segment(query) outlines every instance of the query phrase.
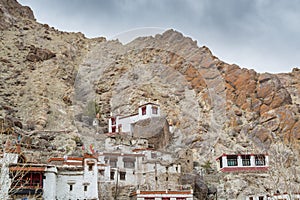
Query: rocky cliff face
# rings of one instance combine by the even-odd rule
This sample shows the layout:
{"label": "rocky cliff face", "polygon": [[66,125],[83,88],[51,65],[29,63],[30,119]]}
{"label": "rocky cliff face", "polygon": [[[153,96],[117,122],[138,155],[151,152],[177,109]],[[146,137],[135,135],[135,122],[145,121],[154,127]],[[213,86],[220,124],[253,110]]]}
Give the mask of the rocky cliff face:
{"label": "rocky cliff face", "polygon": [[[230,65],[213,56],[207,46],[199,47],[196,42],[173,30],[151,37],[138,38],[127,45],[123,45],[117,41],[107,41],[103,38],[88,39],[83,34],[62,32],[46,25],[37,23],[30,9],[22,6],[13,0],[0,0],[0,66],[0,122],[2,144],[20,138],[26,153],[32,161],[44,161],[51,156],[79,153],[79,145],[93,143],[97,149],[104,150],[104,140],[107,127],[107,117],[112,113],[125,115],[134,112],[141,101],[154,101],[160,103],[162,111],[168,122],[173,126],[174,132],[160,144],[168,144],[164,149],[172,152],[186,164],[187,170],[191,164],[201,165],[208,161],[212,162],[212,168],[216,171],[215,158],[224,153],[268,153],[270,157],[270,172],[264,175],[254,174],[217,174],[222,177],[213,183],[218,187],[220,197],[238,199],[242,193],[268,193],[275,190],[285,191],[292,188],[280,183],[288,180],[295,190],[299,189],[299,177],[295,176],[300,173],[299,159],[300,129],[300,90],[299,69],[295,68],[292,72],[285,74],[258,73],[253,70],[243,69],[236,65]],[[97,116],[100,126],[93,126],[92,121]],[[272,181],[274,177],[278,177],[277,182]]]}
{"label": "rocky cliff face", "polygon": [[14,26],[14,25],[20,18],[24,19],[35,20],[32,10],[29,7],[25,6],[21,6],[18,2],[14,1],[7,0],[3,0],[2,2],[1,0],[0,11],[0,30],[4,30],[10,27]]}

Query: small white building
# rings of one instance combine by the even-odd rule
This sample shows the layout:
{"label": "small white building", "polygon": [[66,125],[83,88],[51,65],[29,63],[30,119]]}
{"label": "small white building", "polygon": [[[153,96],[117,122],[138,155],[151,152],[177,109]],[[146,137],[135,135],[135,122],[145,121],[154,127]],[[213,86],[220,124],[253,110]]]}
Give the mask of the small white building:
{"label": "small white building", "polygon": [[137,191],[131,194],[131,200],[193,200],[193,190],[171,191],[173,190],[155,191],[143,191],[137,190]]}
{"label": "small white building", "polygon": [[298,193],[293,194],[289,194],[285,193],[287,194],[275,194],[271,197],[268,197],[267,200],[299,200],[300,198],[300,194]]}
{"label": "small white building", "polygon": [[300,194],[273,194],[272,196],[268,195],[250,195],[245,198],[245,200],[299,200],[300,198]]}
{"label": "small white building", "polygon": [[98,200],[98,172],[97,159],[91,155],[86,154],[82,157],[75,157],[53,158],[49,159],[49,163],[55,165],[57,169],[56,177],[52,177],[52,181],[51,186],[52,191],[50,195],[43,198],[48,199],[55,199],[59,200],[72,199],[81,199]]}
{"label": "small white building", "polygon": [[114,132],[122,132],[129,133],[131,134],[133,130],[133,124],[137,122],[138,121],[148,119],[152,117],[159,117],[160,115],[160,107],[158,104],[150,103],[145,103],[147,104],[140,105],[138,109],[138,113],[127,116],[122,116],[116,115],[118,116],[112,116],[109,120],[109,126],[108,131],[109,133]]}
{"label": "small white building", "polygon": [[223,155],[217,158],[216,160],[218,161],[219,165],[218,164],[218,169],[223,172],[232,172],[253,171],[267,171],[269,166],[269,159],[267,154],[223,154]]}

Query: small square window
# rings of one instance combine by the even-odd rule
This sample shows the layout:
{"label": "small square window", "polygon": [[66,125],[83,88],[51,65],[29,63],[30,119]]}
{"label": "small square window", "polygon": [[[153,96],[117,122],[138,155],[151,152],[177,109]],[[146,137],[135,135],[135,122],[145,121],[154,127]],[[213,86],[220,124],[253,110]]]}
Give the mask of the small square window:
{"label": "small square window", "polygon": [[134,162],[132,161],[125,161],[124,164],[124,168],[134,168],[135,166]]}
{"label": "small square window", "polygon": [[104,176],[105,170],[101,169],[100,168],[99,173],[101,176]]}
{"label": "small square window", "polygon": [[126,172],[120,172],[120,180],[126,180]]}
{"label": "small square window", "polygon": [[237,157],[238,159],[237,155],[228,155],[227,158],[227,165],[230,166],[238,166],[238,164]]}
{"label": "small square window", "polygon": [[266,165],[265,156],[263,155],[256,155],[255,158],[255,165],[258,166],[262,166]]}
{"label": "small square window", "polygon": [[251,155],[243,155],[241,156],[242,160],[242,165],[245,166],[250,166],[251,165],[250,156]]}
{"label": "small square window", "polygon": [[155,159],[156,157],[157,159],[157,154],[155,153],[151,153],[151,158]]}
{"label": "small square window", "polygon": [[157,115],[158,113],[158,107],[154,106],[152,108],[152,114],[153,114]]}
{"label": "small square window", "polygon": [[114,176],[115,172],[113,171],[111,171],[110,174],[110,179],[113,180],[114,180]]}
{"label": "small square window", "polygon": [[117,166],[117,161],[113,160],[110,160],[110,165],[112,168],[116,168]]}

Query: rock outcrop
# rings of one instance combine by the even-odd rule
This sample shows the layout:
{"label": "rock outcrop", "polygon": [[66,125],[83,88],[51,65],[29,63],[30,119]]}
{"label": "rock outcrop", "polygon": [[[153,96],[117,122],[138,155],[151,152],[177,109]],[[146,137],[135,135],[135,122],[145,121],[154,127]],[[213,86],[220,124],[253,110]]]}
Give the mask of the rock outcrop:
{"label": "rock outcrop", "polygon": [[32,10],[29,7],[20,5],[17,1],[3,0],[2,0],[0,6],[0,30],[4,30],[12,26],[20,19],[26,19],[35,20]]}
{"label": "rock outcrop", "polygon": [[156,149],[162,149],[169,145],[171,138],[172,137],[170,132],[169,131],[169,125],[165,118],[161,117],[157,117],[153,118],[139,121],[137,123],[133,124],[133,137],[147,139],[150,146]]}
{"label": "rock outcrop", "polygon": [[55,54],[49,50],[47,49],[35,48],[37,47],[32,46],[31,45],[30,50],[27,56],[26,57],[26,61],[36,62],[41,61],[47,60],[52,58],[55,57]]}

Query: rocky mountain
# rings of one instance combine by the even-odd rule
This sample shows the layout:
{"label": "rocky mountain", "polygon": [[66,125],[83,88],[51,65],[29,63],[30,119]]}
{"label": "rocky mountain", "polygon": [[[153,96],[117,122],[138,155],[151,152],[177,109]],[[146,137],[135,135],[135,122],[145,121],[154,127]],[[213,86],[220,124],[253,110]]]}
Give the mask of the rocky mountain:
{"label": "rocky mountain", "polygon": [[[224,62],[215,57],[207,47],[199,47],[197,42],[172,29],[154,37],[140,37],[125,45],[117,41],[108,41],[102,37],[90,39],[79,33],[62,32],[46,24],[41,24],[36,21],[30,8],[22,6],[14,0],[0,0],[0,7],[0,126],[2,144],[20,139],[25,153],[30,160],[36,162],[45,162],[50,157],[78,153],[81,145],[93,143],[98,150],[104,150],[104,141],[107,128],[107,119],[111,113],[124,115],[134,113],[141,101],[159,103],[165,118],[174,129],[173,133],[164,138],[162,149],[172,152],[186,164],[186,172],[191,171],[190,163],[199,166],[210,161],[213,173],[209,175],[219,177],[207,180],[209,185],[216,185],[220,198],[238,199],[241,193],[246,194],[254,191],[258,193],[268,193],[272,191],[288,192],[287,190],[299,191],[300,187],[300,153],[300,70],[295,67],[291,73],[274,74],[257,72]],[[217,172],[215,159],[224,153],[229,154],[258,153],[267,153],[270,157],[270,169],[268,174],[224,174]],[[95,118],[99,121],[99,126],[92,125]]]}

